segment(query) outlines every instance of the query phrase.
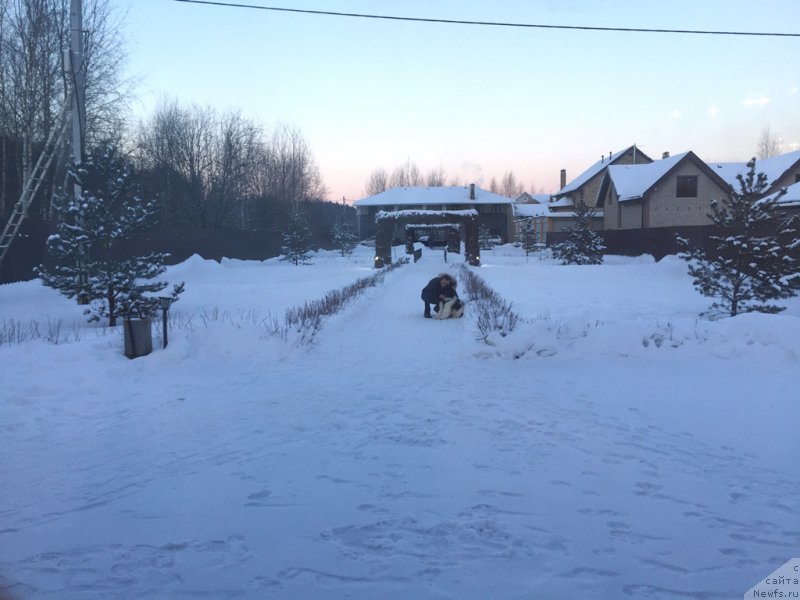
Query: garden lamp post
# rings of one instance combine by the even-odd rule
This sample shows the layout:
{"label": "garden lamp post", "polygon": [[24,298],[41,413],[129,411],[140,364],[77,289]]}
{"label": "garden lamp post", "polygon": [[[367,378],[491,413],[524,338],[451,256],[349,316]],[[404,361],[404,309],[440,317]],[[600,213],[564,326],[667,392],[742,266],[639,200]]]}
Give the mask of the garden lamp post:
{"label": "garden lamp post", "polygon": [[158,298],[162,312],[163,334],[163,348],[166,348],[168,343],[168,313],[170,306],[175,299],[172,297],[167,296],[163,296]]}

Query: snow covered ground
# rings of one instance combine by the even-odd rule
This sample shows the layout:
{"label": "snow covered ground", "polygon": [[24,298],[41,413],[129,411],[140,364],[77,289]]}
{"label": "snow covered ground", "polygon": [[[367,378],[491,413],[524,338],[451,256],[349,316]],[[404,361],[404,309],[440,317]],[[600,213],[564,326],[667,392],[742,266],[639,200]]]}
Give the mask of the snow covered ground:
{"label": "snow covered ground", "polygon": [[15,600],[136,598],[441,599],[486,598],[736,598],[800,550],[800,394],[798,390],[800,299],[792,299],[781,315],[746,315],[710,323],[696,317],[711,302],[694,291],[682,260],[610,257],[603,266],[562,266],[505,245],[483,255],[478,273],[526,319],[510,336],[481,342],[471,317],[447,321],[423,320],[419,290],[445,266],[438,251],[387,274],[385,281],[327,321],[311,347],[268,336],[260,321],[372,273],[370,249],[361,247],[351,259],[319,252],[312,266],[295,267],[281,262],[204,261],[195,257],[167,271],[169,281],[186,280],[187,291],[175,308],[169,347],[131,362],[122,355],[121,332],[81,324],[80,308],[36,282],[0,286],[0,323],[23,330],[35,318],[43,336],[58,331],[58,344],[38,339],[0,345],[0,578]]}

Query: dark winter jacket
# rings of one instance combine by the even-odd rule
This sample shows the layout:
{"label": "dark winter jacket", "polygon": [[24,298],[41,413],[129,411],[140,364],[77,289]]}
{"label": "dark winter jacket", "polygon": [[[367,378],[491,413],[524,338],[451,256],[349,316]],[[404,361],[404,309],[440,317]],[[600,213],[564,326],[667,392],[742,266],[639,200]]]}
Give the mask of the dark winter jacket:
{"label": "dark winter jacket", "polygon": [[441,287],[441,276],[437,276],[429,281],[427,285],[422,289],[421,297],[423,301],[429,304],[439,304],[442,295],[446,298],[458,297],[455,288],[449,286]]}

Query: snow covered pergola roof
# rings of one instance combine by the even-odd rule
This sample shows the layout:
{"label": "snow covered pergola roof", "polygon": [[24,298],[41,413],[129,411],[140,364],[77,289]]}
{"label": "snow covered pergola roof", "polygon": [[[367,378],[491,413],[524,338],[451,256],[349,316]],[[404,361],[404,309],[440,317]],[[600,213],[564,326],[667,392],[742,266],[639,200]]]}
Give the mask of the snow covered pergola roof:
{"label": "snow covered pergola roof", "polygon": [[355,201],[353,205],[357,207],[380,206],[426,205],[471,204],[509,204],[513,202],[511,198],[496,194],[475,186],[475,199],[470,199],[470,186],[445,186],[441,187],[415,187],[393,188],[372,196]]}
{"label": "snow covered pergola roof", "polygon": [[446,211],[424,210],[419,209],[415,210],[411,210],[389,211],[379,211],[375,217],[376,221],[387,219],[391,219],[417,217],[444,217],[448,216],[459,217],[478,217],[478,211],[471,209]]}

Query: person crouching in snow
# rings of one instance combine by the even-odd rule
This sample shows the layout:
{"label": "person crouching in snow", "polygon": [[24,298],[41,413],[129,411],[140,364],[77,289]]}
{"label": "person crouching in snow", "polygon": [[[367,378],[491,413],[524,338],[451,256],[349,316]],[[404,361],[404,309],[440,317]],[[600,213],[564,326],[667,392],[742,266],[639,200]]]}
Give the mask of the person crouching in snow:
{"label": "person crouching in snow", "polygon": [[428,283],[422,291],[421,296],[424,303],[424,318],[431,318],[430,304],[434,304],[434,310],[438,313],[437,318],[447,318],[450,316],[456,316],[451,314],[452,302],[448,307],[448,311],[439,312],[449,300],[454,300],[460,305],[456,308],[463,314],[463,307],[458,299],[458,295],[456,291],[457,284],[455,278],[448,274],[444,273],[432,279]]}

